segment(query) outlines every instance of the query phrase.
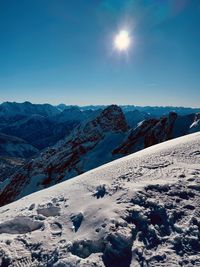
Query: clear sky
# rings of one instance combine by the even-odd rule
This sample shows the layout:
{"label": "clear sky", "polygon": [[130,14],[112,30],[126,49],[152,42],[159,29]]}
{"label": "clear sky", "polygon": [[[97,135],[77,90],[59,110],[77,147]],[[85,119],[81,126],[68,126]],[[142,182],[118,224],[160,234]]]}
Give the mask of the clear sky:
{"label": "clear sky", "polygon": [[[194,0],[0,0],[0,102],[7,101],[30,101],[36,103],[60,103],[85,105],[90,104],[115,104],[155,105],[200,106],[200,0]],[[132,37],[131,45],[127,51],[120,52],[113,48],[113,40],[120,29],[126,29]]]}

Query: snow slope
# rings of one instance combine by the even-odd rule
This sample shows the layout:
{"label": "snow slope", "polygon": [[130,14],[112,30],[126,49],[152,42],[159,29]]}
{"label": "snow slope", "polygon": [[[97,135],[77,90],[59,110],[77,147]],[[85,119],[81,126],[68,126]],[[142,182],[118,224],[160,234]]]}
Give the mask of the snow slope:
{"label": "snow slope", "polygon": [[100,167],[52,187],[30,195],[6,206],[0,208],[0,266],[26,266],[83,267],[102,266],[111,267],[168,266],[200,266],[200,222],[200,133],[198,132],[153,146]]}

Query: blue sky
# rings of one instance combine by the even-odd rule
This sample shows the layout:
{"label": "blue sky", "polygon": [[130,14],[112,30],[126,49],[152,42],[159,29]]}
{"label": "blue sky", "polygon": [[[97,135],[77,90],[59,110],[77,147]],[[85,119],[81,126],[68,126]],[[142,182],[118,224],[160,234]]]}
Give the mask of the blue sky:
{"label": "blue sky", "polygon": [[[60,103],[85,105],[90,104],[110,104],[161,105],[192,106],[200,106],[200,0],[194,0],[45,0],[0,0],[0,102],[7,101],[14,101],[21,102],[27,100],[36,103]],[[120,53],[113,49],[113,40],[118,31],[126,28],[132,36],[132,45],[126,53]]]}

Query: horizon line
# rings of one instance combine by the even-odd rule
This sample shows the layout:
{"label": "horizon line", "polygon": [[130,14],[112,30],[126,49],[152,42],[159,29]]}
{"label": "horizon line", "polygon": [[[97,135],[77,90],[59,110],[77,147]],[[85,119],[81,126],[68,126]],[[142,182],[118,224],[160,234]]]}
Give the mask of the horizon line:
{"label": "horizon line", "polygon": [[127,106],[138,107],[155,107],[160,108],[158,107],[167,108],[183,108],[200,109],[200,107],[196,106],[184,106],[166,105],[144,105],[126,104],[119,104],[115,103],[105,104],[86,104],[82,105],[76,104],[68,104],[61,102],[59,104],[55,104],[48,102],[41,102],[43,103],[36,102],[32,102],[27,100],[25,101],[20,102],[14,101],[4,101],[0,102],[0,106],[1,105],[5,103],[13,103],[20,104],[29,103],[35,105],[43,105],[47,104],[56,107],[63,104],[63,105],[68,106],[75,106],[80,107],[95,106],[93,107],[103,106],[107,107],[108,106],[115,105],[123,107]]}

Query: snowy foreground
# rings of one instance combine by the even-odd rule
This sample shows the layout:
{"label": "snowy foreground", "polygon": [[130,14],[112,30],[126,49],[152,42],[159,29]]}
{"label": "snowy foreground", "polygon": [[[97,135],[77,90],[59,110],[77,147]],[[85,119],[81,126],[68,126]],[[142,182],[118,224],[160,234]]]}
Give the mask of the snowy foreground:
{"label": "snowy foreground", "polygon": [[77,267],[103,266],[110,267],[167,266],[200,266],[200,132],[157,145],[105,165],[65,182],[25,197],[0,209],[0,266],[30,266]]}

